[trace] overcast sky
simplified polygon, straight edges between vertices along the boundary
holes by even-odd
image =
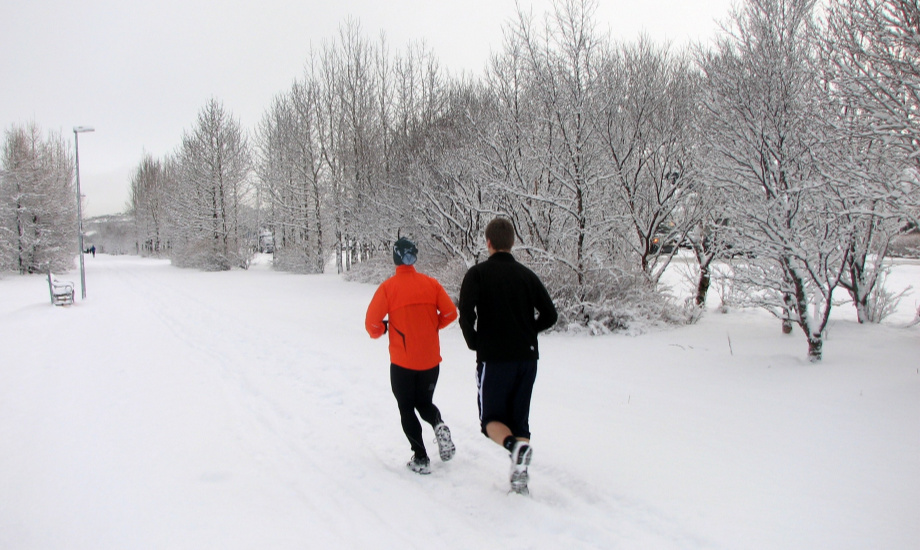
[[[383,31],[394,52],[413,42],[424,41],[451,73],[482,74],[491,52],[502,48],[502,25],[516,14],[515,0],[257,0],[80,0],[1,0],[0,11],[0,119],[3,131],[34,120],[43,130],[59,131],[72,143],[74,126],[92,126],[95,133],[80,134],[81,183],[87,217],[124,211],[132,173],[146,151],[158,158],[177,149],[183,132],[191,128],[200,109],[214,96],[248,129],[253,129],[273,98],[301,76],[309,50],[336,36],[339,27],[350,16],[358,20],[366,37],[375,39]],[[616,41],[630,41],[643,32],[655,40],[679,46],[716,35],[717,22],[727,19],[732,0],[600,0],[595,22],[599,30],[609,31]],[[519,0],[521,7],[541,17],[549,8],[551,0]]]

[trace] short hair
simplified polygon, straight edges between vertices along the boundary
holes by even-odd
[[[485,236],[494,250],[510,251],[514,244],[515,240],[515,233],[513,225],[509,219],[499,217],[492,220],[487,226],[485,230]]]

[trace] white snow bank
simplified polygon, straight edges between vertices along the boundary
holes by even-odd
[[[507,494],[508,454],[478,433],[473,358],[455,324],[441,333],[444,359],[436,399],[459,447],[453,462],[433,461],[433,474],[422,478],[404,468],[410,454],[389,387],[386,343],[367,338],[362,319],[374,287],[340,281],[339,276],[278,274],[259,261],[248,271],[208,273],[177,269],[162,261],[101,255],[87,259],[87,300],[65,308],[50,306],[45,278],[8,276],[0,284],[0,549],[247,548],[445,548],[465,549],[912,548],[920,537],[920,327],[898,328],[913,318],[917,299],[906,298],[897,315],[881,326],[858,326],[848,308],[837,308],[821,365],[807,363],[803,337],[781,335],[778,322],[758,311],[707,314],[697,325],[630,337],[544,336],[532,416],[534,453],[530,499]],[[888,280],[899,289],[920,281],[920,263],[904,262]]]

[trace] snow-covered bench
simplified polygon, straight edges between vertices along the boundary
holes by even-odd
[[[59,280],[49,271],[48,276],[48,280],[51,297],[51,301],[53,305],[73,305],[75,296],[74,283],[69,281],[63,281]]]

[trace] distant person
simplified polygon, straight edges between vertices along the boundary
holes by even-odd
[[[441,460],[448,461],[455,455],[455,447],[449,431],[432,399],[439,376],[440,355],[439,332],[456,319],[458,311],[438,280],[416,271],[414,266],[418,253],[416,245],[408,239],[400,238],[394,245],[392,253],[397,272],[378,287],[367,310],[365,324],[368,334],[375,339],[389,332],[390,373],[391,387],[399,408],[402,427],[414,454],[406,467],[419,474],[430,474],[430,462],[422,436],[422,427],[415,411],[434,428]]]
[[[555,324],[557,313],[551,298],[537,275],[516,260],[511,253],[515,238],[514,226],[507,218],[496,218],[487,225],[485,232],[486,244],[490,255],[487,260],[470,268],[463,279],[459,302],[459,323],[468,347],[476,352],[480,420],[482,433],[509,451],[511,459],[510,483],[512,492],[528,495],[528,469],[532,456],[529,422],[532,391],[537,372],[538,348],[537,334]]]
[[[93,257],[95,258],[96,253],[96,249],[95,245],[92,245],[90,249],[91,252]]]

